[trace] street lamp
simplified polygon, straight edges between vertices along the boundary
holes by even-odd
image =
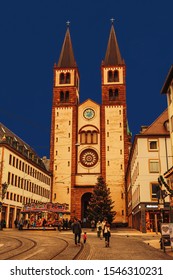
[[[161,193],[161,195],[163,199],[163,201],[165,197],[169,195],[170,197],[170,212],[169,210],[170,214],[170,223],[172,223],[173,221],[173,202],[172,204],[173,198],[173,191],[166,182],[165,182],[163,177],[161,175],[158,179],[159,184]],[[162,190],[162,185],[164,185],[165,189],[166,190]]]
[[[4,229],[3,228],[2,221],[2,212],[3,200],[5,197],[6,192],[7,192],[8,185],[6,182],[1,185],[0,200],[0,230]]]

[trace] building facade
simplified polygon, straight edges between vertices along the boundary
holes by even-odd
[[[172,163],[171,150],[171,145],[169,129],[168,113],[166,109],[149,127],[142,127],[140,134],[135,135],[130,154],[126,177],[127,203],[129,226],[134,228],[143,232],[152,231],[158,231],[160,228],[160,222],[169,222],[169,198],[165,197],[165,203],[163,203],[163,208],[159,205],[160,191],[158,180],[159,176],[164,174],[165,170],[169,169]]]
[[[40,159],[33,149],[16,135],[1,123],[0,124],[0,204],[1,202],[0,221],[5,221],[5,225],[10,228],[14,227],[14,223],[15,219],[19,220],[21,216],[21,212],[23,209],[24,205],[33,203],[46,202],[50,202],[51,173],[46,169],[41,157]],[[3,196],[3,190],[4,184],[7,185],[6,193]]]
[[[171,146],[171,152],[172,166],[168,169],[165,170],[164,176],[170,189],[173,190],[173,65],[171,65],[170,69],[166,78],[163,86],[161,90],[162,95],[163,94],[166,94],[167,100],[168,111],[169,123],[170,130]],[[173,195],[171,194],[169,198],[170,198],[170,222],[173,222]]]
[[[101,67],[101,90],[102,104],[97,104],[93,99],[88,99],[84,102],[80,104],[79,100],[80,94],[80,79],[79,70],[74,55],[70,33],[69,26],[67,28],[58,63],[54,65],[54,77],[53,94],[50,151],[50,169],[53,175],[52,186],[52,202],[68,203],[71,215],[71,217],[77,216],[81,220],[86,218],[87,205],[99,175],[103,176],[111,193],[112,199],[114,202],[114,209],[117,213],[114,223],[127,224],[125,196],[125,172],[128,160],[130,137],[128,130],[126,107],[126,66],[121,56],[113,24],[112,25],[110,31],[105,58],[102,62]]]
[[[168,115],[170,127],[170,131],[171,145],[172,155],[173,153],[173,65],[172,65],[166,78],[163,86],[161,90],[162,95],[163,94],[166,94],[168,110]],[[172,162],[173,164],[173,160],[172,158]]]

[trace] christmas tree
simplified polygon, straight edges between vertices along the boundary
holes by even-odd
[[[116,212],[112,210],[114,206],[114,203],[111,198],[110,191],[107,187],[107,186],[102,176],[101,176],[97,178],[97,182],[95,186],[92,194],[87,208],[88,218],[90,220],[95,220],[96,222],[100,220],[101,221],[105,218],[107,218],[108,222],[111,223],[112,223],[114,216],[115,218]]]

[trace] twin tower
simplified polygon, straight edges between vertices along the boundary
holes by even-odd
[[[103,177],[111,193],[111,197],[114,202],[114,209],[117,213],[114,222],[118,224],[127,224],[126,204],[125,173],[127,166],[130,142],[130,136],[128,132],[126,102],[126,66],[120,52],[113,23],[112,22],[105,57],[101,65],[101,91],[102,103],[98,104],[90,98],[82,103],[79,102],[80,92],[80,79],[79,70],[74,55],[70,33],[69,26],[67,28],[58,63],[54,65],[53,97],[52,106],[51,132],[50,147],[50,165],[53,176],[52,185],[52,202],[67,203],[69,206],[69,213],[71,217],[75,216],[82,220],[87,217],[86,212],[89,199],[99,176]]]

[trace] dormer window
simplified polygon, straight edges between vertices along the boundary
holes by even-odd
[[[168,131],[169,132],[170,131],[169,126],[169,120],[168,120],[164,122],[164,126],[167,132]]]

